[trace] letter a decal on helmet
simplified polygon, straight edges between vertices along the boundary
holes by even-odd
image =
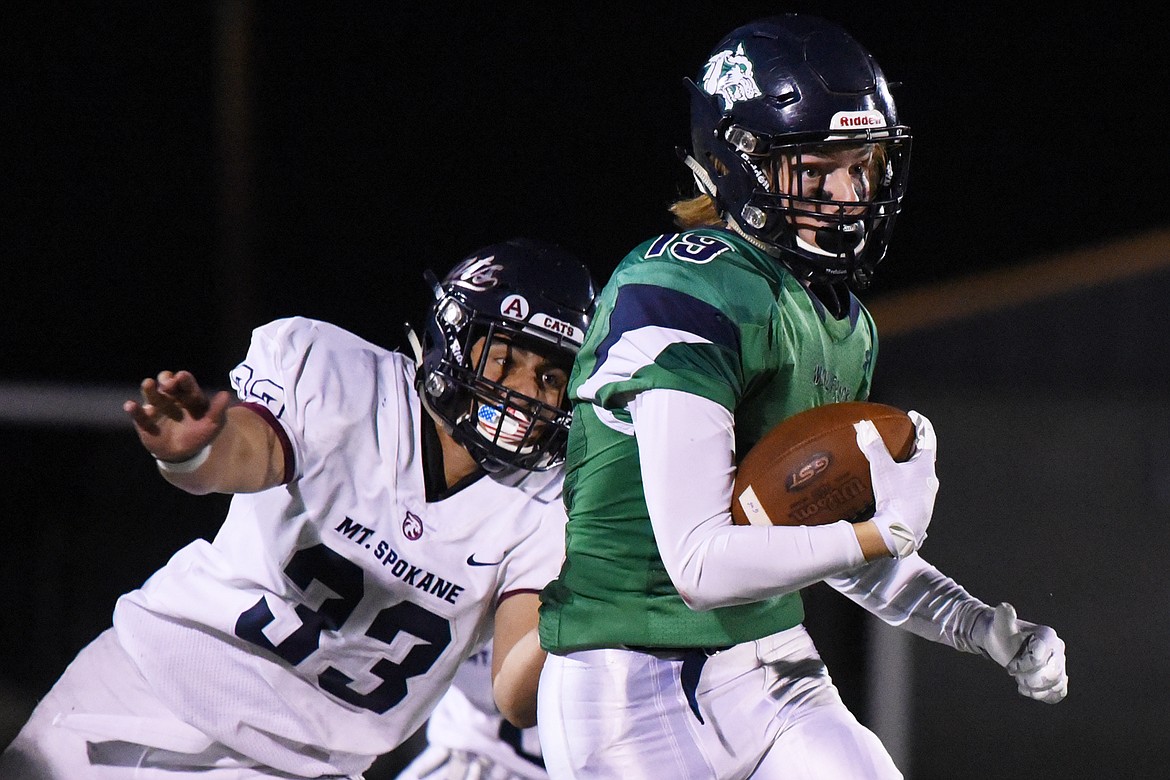
[[[513,319],[523,321],[527,320],[530,308],[527,300],[522,296],[518,294],[513,294],[506,297],[502,302],[500,308],[500,313],[504,316]]]

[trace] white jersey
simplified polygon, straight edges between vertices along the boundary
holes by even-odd
[[[157,694],[177,716],[232,749],[281,770],[305,775],[361,773],[377,755],[392,750],[419,728],[451,682],[461,662],[491,636],[495,606],[513,592],[538,591],[556,575],[563,553],[564,516],[558,471],[485,476],[437,502],[426,502],[422,448],[422,412],[411,361],[325,323],[294,317],[257,328],[246,358],[231,374],[238,395],[268,418],[282,441],[291,467],[286,484],[255,494],[235,496],[223,526],[211,544],[200,539],[181,550],[141,588],[119,599],[113,621],[121,642]]]

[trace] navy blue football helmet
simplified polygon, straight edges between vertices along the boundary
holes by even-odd
[[[692,151],[685,159],[701,190],[712,196],[729,226],[780,259],[796,276],[813,284],[845,283],[858,290],[868,284],[875,266],[883,259],[905,191],[911,140],[909,128],[899,124],[888,82],[872,55],[839,26],[817,17],[791,14],[756,21],[731,31],[714,49],[696,81],[687,80],[691,94]],[[825,183],[827,166],[843,158],[853,172],[852,184],[830,193]]]
[[[431,272],[426,273],[436,298],[428,313],[422,344],[418,381],[423,402],[439,418],[450,433],[484,469],[518,468],[543,472],[563,462],[571,414],[565,398],[559,407],[550,405],[487,378],[484,371],[491,345],[503,340],[538,353],[568,373],[581,345],[595,305],[596,289],[589,271],[580,261],[559,247],[530,239],[515,239],[478,249],[455,266],[440,283]],[[473,362],[474,346],[483,338],[478,360]]]

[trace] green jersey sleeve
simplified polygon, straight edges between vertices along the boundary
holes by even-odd
[[[573,376],[572,397],[611,411],[622,408],[634,394],[649,388],[680,390],[700,395],[733,411],[745,388],[745,367],[742,362],[744,331],[763,326],[752,319],[767,318],[775,295],[765,279],[738,255],[732,242],[718,235],[692,232],[662,236],[631,254],[618,270],[599,301],[599,312]]]

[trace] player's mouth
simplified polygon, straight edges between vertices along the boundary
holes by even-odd
[[[497,445],[513,451],[528,451],[532,446],[521,448],[529,438],[528,434],[532,424],[530,417],[511,407],[506,412],[498,406],[480,403],[476,411],[476,430],[485,438]]]

